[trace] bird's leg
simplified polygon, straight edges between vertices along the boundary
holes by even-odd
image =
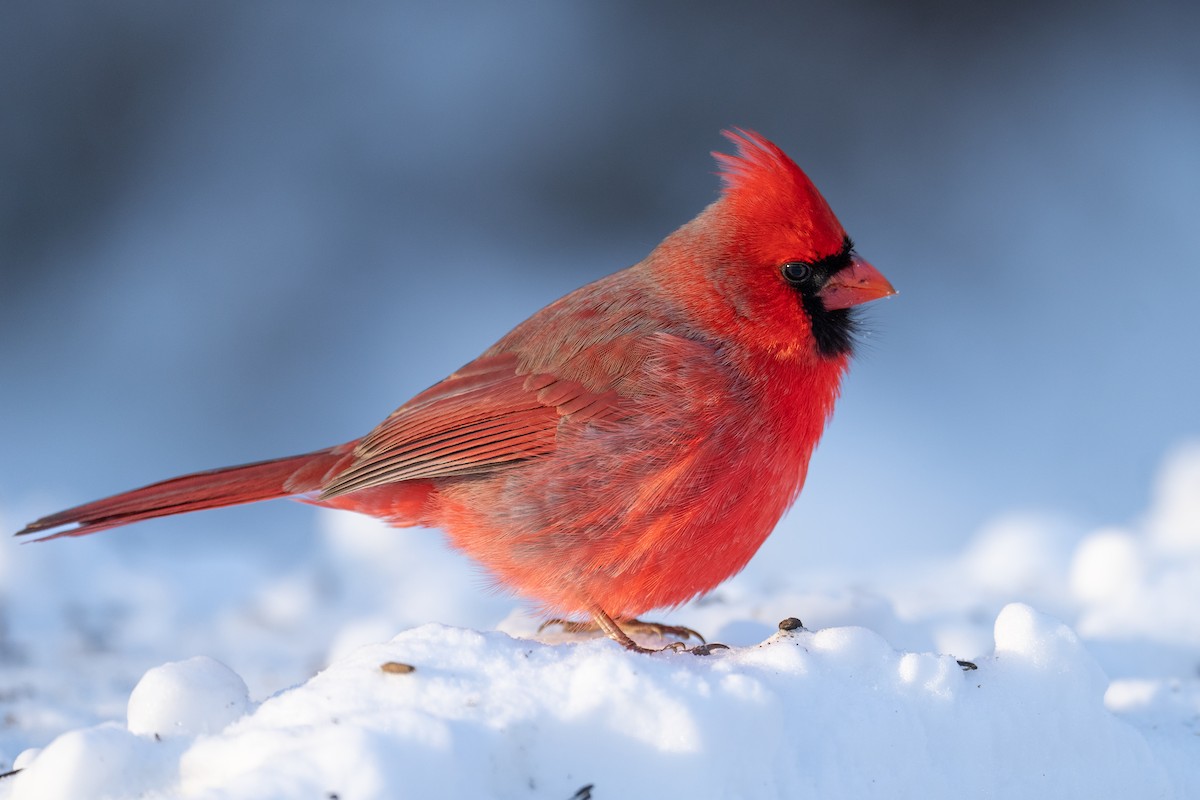
[[[595,625],[610,638],[616,641],[628,650],[641,653],[652,653],[657,651],[640,646],[632,640],[612,618],[597,605],[593,605],[591,611]]]

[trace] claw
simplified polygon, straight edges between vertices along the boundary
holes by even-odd
[[[702,656],[711,655],[713,651],[720,649],[730,649],[728,646],[720,643],[705,643],[689,648],[682,642],[673,642],[656,652],[663,652],[667,651],[689,653],[693,655]]]
[[[706,638],[693,629],[683,626],[668,625],[660,623],[648,622],[635,619],[621,622],[623,630],[655,635],[664,638],[672,636],[684,639],[693,638],[702,643],[706,642]]]

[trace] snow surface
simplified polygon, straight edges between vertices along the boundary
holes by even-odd
[[[183,570],[117,549],[112,536],[49,545],[0,547],[0,763],[23,770],[0,781],[0,798],[451,798],[718,797],[923,798],[1200,798],[1200,443],[1168,457],[1144,518],[1128,525],[1081,532],[1061,520],[1027,514],[996,520],[955,556],[834,575],[800,563],[787,581],[750,570],[664,621],[684,622],[733,647],[703,658],[685,653],[631,654],[608,640],[544,631],[511,600],[481,591],[469,565],[421,532],[392,530],[356,515],[322,512],[319,541],[301,562],[263,575],[236,553],[194,555]],[[800,615],[811,629],[777,630],[780,618]],[[972,659],[979,669],[963,671],[954,659]]]

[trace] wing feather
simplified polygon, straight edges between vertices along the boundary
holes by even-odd
[[[361,440],[355,450],[352,463],[322,490],[322,500],[359,490],[400,481],[487,473],[553,452],[560,424],[565,419],[575,423],[621,419],[621,396],[610,387],[619,376],[600,376],[590,389],[581,382],[546,372],[522,373],[518,358],[511,353],[483,357],[412,399]]]

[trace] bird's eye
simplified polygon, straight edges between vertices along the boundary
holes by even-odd
[[[813,269],[812,265],[802,262],[788,262],[783,265],[781,269],[785,279],[790,283],[798,285],[809,281],[813,274]]]

